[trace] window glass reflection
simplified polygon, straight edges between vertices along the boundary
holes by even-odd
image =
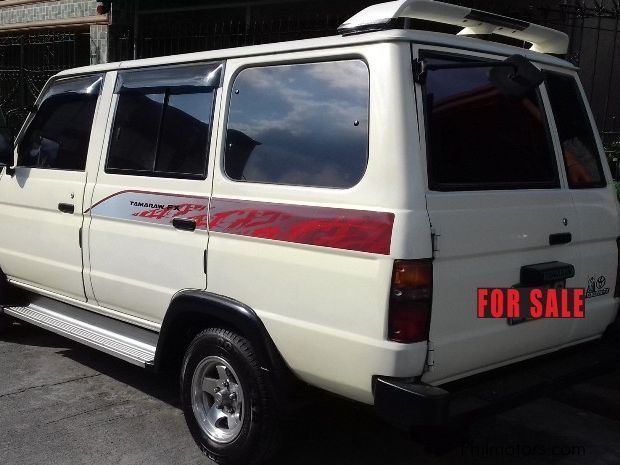
[[[83,171],[85,168],[94,115],[102,81],[102,76],[88,76],[88,77],[65,79],[53,83],[44,96],[18,147],[18,165],[24,167]]]
[[[226,174],[234,180],[267,183],[344,188],[353,186],[360,181],[366,169],[368,153],[368,129],[369,75],[367,66],[360,60],[289,65],[247,69],[240,73],[234,84],[228,124],[225,164]]]
[[[128,71],[120,74],[117,84],[118,101],[106,170],[111,173],[166,177],[191,178],[204,178],[206,174],[208,145],[215,90],[211,82],[215,65],[193,65],[169,67],[152,70]]]

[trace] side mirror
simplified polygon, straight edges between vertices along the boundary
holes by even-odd
[[[520,99],[524,98],[545,81],[544,73],[525,57],[521,55],[513,55],[502,62],[509,66],[501,66],[493,67],[489,72],[489,80],[493,84],[506,96],[512,98]]]

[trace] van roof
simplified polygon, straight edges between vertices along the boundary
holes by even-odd
[[[520,54],[533,61],[565,68],[576,69],[574,65],[567,61],[553,56],[517,47],[464,36],[418,30],[393,29],[346,36],[335,36],[233,48],[134,60],[95,65],[65,70],[56,75],[60,77],[80,74],[165,65],[207,61],[213,61],[265,55],[273,55],[292,52],[327,49],[370,44],[392,42],[411,42],[416,44],[440,46],[468,51],[474,51],[502,56]]]

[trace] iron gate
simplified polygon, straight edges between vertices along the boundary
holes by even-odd
[[[165,3],[140,1],[133,12],[128,7],[126,25],[113,28],[110,47],[111,59],[118,60],[140,58],[314,37],[335,34],[337,26],[360,9],[379,0],[266,0],[259,2],[225,2],[206,1],[194,6],[162,7]],[[620,131],[613,123],[620,112],[620,41],[620,0],[555,0],[499,2],[488,0],[443,0],[463,5],[488,10],[534,22],[565,31],[571,38],[568,59],[581,68],[580,74],[601,131]]]
[[[8,125],[16,132],[21,126],[27,114],[27,108],[33,104],[45,83],[53,75],[65,69],[77,66],[88,65],[90,60],[89,43],[89,34],[85,32],[56,32],[43,34],[23,34],[8,36],[0,36],[0,108],[7,118]]]
[[[579,0],[574,2],[560,1],[556,7],[541,8],[542,21],[545,25],[563,30],[571,37],[568,59],[580,68],[580,75],[600,130],[605,133],[612,133],[620,129],[615,127],[617,117],[620,113],[620,90],[617,84],[620,78],[620,0]]]
[[[337,1],[329,0],[265,0],[257,4],[234,2],[228,5],[223,2],[203,2],[200,6],[147,9],[139,9],[131,24],[113,26],[110,51],[114,60],[121,60],[227,48],[333,35],[340,24],[361,9],[378,0]],[[142,1],[139,6],[147,8],[147,2]]]

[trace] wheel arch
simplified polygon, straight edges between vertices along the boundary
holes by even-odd
[[[257,354],[262,369],[270,373],[279,385],[283,382],[289,386],[296,377],[284,360],[261,320],[252,308],[234,299],[202,290],[186,290],[179,292],[173,297],[162,324],[154,361],[154,370],[160,371],[179,362],[191,341],[200,331],[209,327],[219,327],[233,331],[249,340]]]

